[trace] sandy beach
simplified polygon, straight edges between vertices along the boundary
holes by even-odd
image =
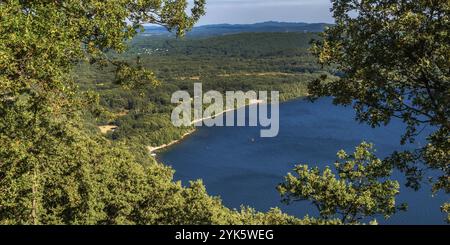
[[[157,151],[173,145],[178,143],[190,135],[195,132],[195,129],[183,135],[180,139],[172,141],[172,142],[158,146],[152,147],[154,146],[148,146],[147,149],[148,149],[150,153],[154,153]],[[191,122],[191,126],[199,122],[216,117],[224,114],[225,113],[236,110],[241,108],[243,107],[239,107],[239,108],[228,109],[221,112],[213,116],[205,117]],[[245,106],[247,106],[264,103],[264,101],[262,100],[258,100],[254,99],[256,100],[250,100],[248,104]]]

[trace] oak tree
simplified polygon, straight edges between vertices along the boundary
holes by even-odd
[[[401,144],[412,142],[427,128],[433,131],[427,138],[427,142],[420,148],[414,150],[395,152],[383,162],[387,165],[396,167],[406,173],[409,186],[418,189],[429,169],[440,174],[429,176],[433,184],[433,192],[437,193],[441,190],[447,194],[450,192],[450,34],[450,2],[446,0],[357,0],[333,0],[332,12],[336,23],[322,34],[323,40],[314,42],[312,50],[321,64],[330,66],[341,78],[330,82],[318,80],[310,84],[309,89],[313,100],[321,96],[333,96],[335,104],[352,105],[356,111],[358,121],[365,122],[374,127],[389,124],[395,117],[407,124]]]
[[[278,189],[283,198],[283,201],[289,204],[293,202],[304,201],[309,201],[318,209],[321,220],[339,220],[344,224],[359,224],[364,222],[369,218],[378,216],[382,216],[387,219],[399,210],[406,210],[406,204],[397,205],[395,198],[399,193],[400,186],[397,181],[387,179],[391,173],[391,169],[383,164],[381,160],[374,155],[373,145],[364,142],[357,147],[353,155],[349,155],[343,151],[338,152],[337,156],[340,160],[335,163],[337,175],[328,167],[322,172],[318,167],[311,168],[307,165],[297,165],[294,170],[295,174],[289,173],[285,178],[285,182],[279,185]],[[372,220],[371,223],[376,223],[376,220]]]

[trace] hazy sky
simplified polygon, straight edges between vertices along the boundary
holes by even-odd
[[[229,23],[253,23],[267,21],[306,22],[322,22],[333,23],[329,10],[331,6],[330,0],[206,0],[207,13],[200,21],[200,25],[208,24]]]

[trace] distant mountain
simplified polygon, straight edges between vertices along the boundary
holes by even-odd
[[[331,26],[331,24],[321,23],[299,23],[277,22],[271,21],[267,22],[252,24],[222,24],[206,25],[202,26],[194,27],[192,31],[187,34],[187,36],[194,37],[200,37],[215,36],[233,34],[249,32],[322,32],[327,26]],[[154,26],[145,26],[145,31],[142,35],[165,35],[169,36],[174,34],[169,33],[164,27]]]

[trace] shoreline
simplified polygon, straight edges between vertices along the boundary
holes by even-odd
[[[196,132],[196,127],[188,132],[182,135],[182,137],[169,143],[154,147],[150,146],[146,146],[150,154],[155,155],[157,151],[174,145],[178,143],[179,143],[192,134]],[[192,121],[191,124],[192,125],[198,122],[213,118],[224,114],[228,112],[234,111],[242,108],[245,107],[253,105],[261,104],[265,101],[259,100],[251,100],[250,103],[242,107],[230,109],[225,110],[213,116],[207,117],[200,119]],[[305,94],[305,95],[285,100],[286,101],[280,101],[280,104],[283,103],[295,100],[300,99],[306,98],[310,94]]]
[[[147,146],[147,148],[150,154],[154,154],[159,150],[169,147],[178,143],[179,143],[187,137],[192,134],[197,130],[195,128],[184,134],[180,138],[169,143],[154,147],[152,146]],[[248,106],[261,104],[265,101],[259,100],[251,100],[250,103],[244,106],[238,108],[228,109],[225,110],[219,113],[212,116],[206,117],[192,121],[191,126],[199,122],[219,116],[220,116],[228,112],[234,111]]]
[[[194,129],[182,135],[180,139],[175,140],[169,143],[161,145],[156,147],[148,146],[147,147],[148,150],[151,154],[156,152],[157,151],[168,147],[178,143],[188,136],[195,132],[196,130]]]

